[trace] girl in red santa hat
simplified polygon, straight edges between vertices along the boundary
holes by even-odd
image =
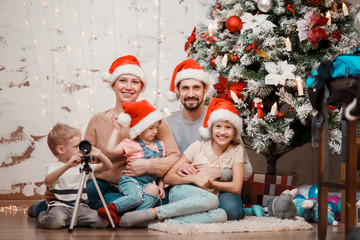
[[[209,140],[195,142],[188,147],[181,158],[171,169],[164,178],[165,183],[171,185],[176,185],[171,188],[169,195],[169,204],[144,210],[125,213],[121,218],[119,224],[122,227],[130,227],[151,221],[158,220],[167,222],[186,223],[202,223],[225,222],[227,219],[226,212],[222,209],[218,207],[218,195],[220,191],[233,192],[231,193],[240,194],[242,190],[244,174],[244,149],[240,135],[242,131],[242,120],[239,116],[236,109],[233,104],[224,99],[214,98],[210,103],[206,113],[203,125],[199,130],[201,135]],[[193,175],[179,176],[176,171],[185,163],[194,164],[192,165],[203,164],[216,167],[227,168],[231,168],[233,173],[233,177],[231,182],[221,182],[216,179],[210,179],[206,176],[198,175]]]

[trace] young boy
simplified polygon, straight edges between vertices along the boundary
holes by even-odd
[[[47,141],[50,149],[58,161],[48,164],[45,183],[49,190],[54,193],[56,199],[49,201],[47,211],[42,211],[37,218],[37,223],[39,227],[50,229],[57,229],[69,226],[72,216],[79,186],[81,181],[81,175],[79,171],[82,155],[78,145],[81,141],[81,131],[65,124],[57,123],[52,129],[48,135]],[[87,204],[80,203],[76,226],[81,227],[104,228],[108,226],[109,222],[98,216],[96,211],[89,208]],[[94,173],[108,170],[112,168],[112,163],[99,149],[92,147],[91,155],[97,158],[102,163],[98,164],[89,164]],[[87,200],[87,195],[85,189],[83,190],[82,200]]]

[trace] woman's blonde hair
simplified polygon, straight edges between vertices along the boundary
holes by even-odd
[[[66,124],[58,123],[53,126],[47,137],[47,141],[49,148],[56,158],[58,155],[58,153],[56,149],[59,145],[64,145],[71,139],[76,136],[80,136],[81,138],[81,131]]]

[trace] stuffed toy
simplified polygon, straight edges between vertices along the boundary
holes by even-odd
[[[311,221],[318,222],[318,204],[316,200],[312,199],[306,199],[308,200],[302,199],[294,199],[295,204],[297,208],[297,216],[299,216],[303,217],[306,221],[310,222]],[[332,224],[332,225],[337,227],[338,223],[335,219],[333,211],[331,205],[328,205],[328,216],[327,218],[328,224]]]
[[[286,190],[279,195],[281,196],[276,197],[267,203],[267,206],[265,207],[264,208],[258,205],[253,205],[252,208],[246,208],[244,209],[245,215],[249,216],[253,216],[254,215],[259,217],[268,216],[274,216],[281,219],[294,219],[295,221],[297,214],[297,209],[295,204],[293,200],[297,193],[297,189],[294,189],[290,191]]]

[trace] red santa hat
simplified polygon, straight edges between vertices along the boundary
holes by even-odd
[[[195,60],[191,59],[188,59],[183,61],[175,67],[172,77],[170,85],[170,90],[166,95],[167,99],[170,101],[175,101],[177,98],[175,91],[177,85],[181,80],[188,79],[195,79],[199,80],[209,86],[210,80],[209,82],[209,77],[208,75],[203,69]]]
[[[242,120],[239,116],[237,111],[233,104],[227,100],[218,98],[213,98],[208,107],[204,120],[203,126],[199,128],[200,135],[205,138],[211,138],[211,128],[213,124],[217,121],[227,121],[231,123],[234,127],[236,129],[237,139],[241,141],[242,124]]]
[[[146,81],[144,73],[139,62],[136,57],[135,57],[131,55],[127,55],[119,58],[114,61],[108,71],[108,72],[104,73],[103,79],[109,82],[111,88],[116,79],[121,75],[126,74],[130,74],[135,76],[139,78],[143,84],[142,91],[145,89],[146,85]]]
[[[156,122],[162,120],[164,117],[162,113],[154,108],[150,103],[145,100],[135,102],[125,102],[122,104],[123,112],[119,114],[117,121],[124,127],[130,127],[129,136],[132,139],[136,138],[140,134],[149,127]]]

